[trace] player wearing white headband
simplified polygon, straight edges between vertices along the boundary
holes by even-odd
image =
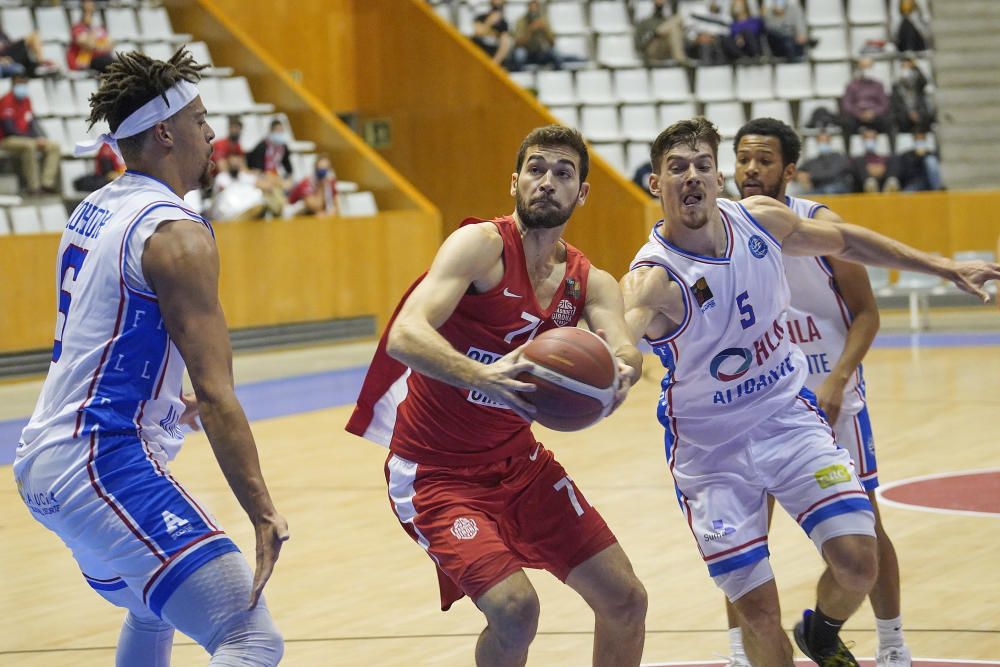
[[[91,102],[91,124],[105,120],[113,132],[100,138],[120,151],[128,168],[124,175],[86,198],[71,216],[62,235],[57,262],[57,316],[51,365],[35,409],[18,446],[14,470],[21,496],[32,515],[69,545],[86,581],[106,599],[128,610],[117,646],[116,666],[167,666],[175,627],[194,639],[212,655],[210,665],[275,666],[282,656],[283,642],[260,595],[288,534],[287,523],[275,510],[261,473],[254,438],[233,389],[230,342],[218,295],[219,258],[210,224],[184,204],[183,195],[212,181],[212,132],[196,87],[201,68],[183,48],[165,63],[135,52],[123,54],[107,69]],[[256,574],[210,513],[169,473],[168,462],[182,445],[182,424],[196,427],[199,414],[220,467],[256,530]],[[182,377],[186,364],[195,394],[182,395]]]

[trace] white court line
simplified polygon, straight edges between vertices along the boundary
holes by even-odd
[[[884,492],[903,485],[929,480],[976,474],[1000,473],[1000,468],[980,468],[969,470],[938,473],[903,479],[880,485],[876,490],[879,504],[891,507],[931,513],[979,517],[1000,517],[1000,513],[994,512],[940,508],[894,501],[885,497]]]

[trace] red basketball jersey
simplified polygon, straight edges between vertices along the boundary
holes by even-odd
[[[472,465],[499,461],[535,444],[529,425],[506,406],[495,403],[475,390],[461,389],[411,371],[385,354],[384,333],[347,430],[389,446],[395,454],[417,463],[452,466]],[[590,261],[574,247],[566,243],[566,273],[550,304],[543,308],[537,300],[526,269],[520,230],[511,216],[493,219],[503,240],[504,277],[493,289],[483,293],[467,293],[439,331],[454,348],[481,363],[492,363],[549,328],[577,325],[585,304]],[[462,224],[482,222],[471,218]]]

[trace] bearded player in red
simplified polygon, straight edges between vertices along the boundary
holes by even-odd
[[[546,569],[580,594],[596,613],[593,665],[622,667],[639,665],[643,647],[646,594],[616,538],[561,465],[530,433],[532,406],[519,392],[531,392],[533,385],[514,379],[532,365],[520,358],[520,347],[542,332],[558,326],[575,326],[582,317],[591,329],[602,333],[618,360],[619,404],[641,371],[641,354],[630,342],[623,318],[623,300],[616,281],[560,237],[574,208],[587,200],[589,155],[578,131],[556,125],[534,129],[522,142],[509,189],[516,202],[515,213],[489,221],[469,219],[443,243],[427,274],[404,297],[380,344],[347,430],[389,446],[386,473],[391,507],[407,532],[436,562],[443,610],[467,594],[484,614],[488,624],[476,643],[477,666],[523,666],[538,624],[539,600],[522,568]]]

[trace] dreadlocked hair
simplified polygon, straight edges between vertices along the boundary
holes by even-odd
[[[112,132],[116,131],[125,119],[145,104],[159,95],[166,101],[166,91],[183,79],[191,83],[197,83],[201,77],[201,73],[208,65],[196,63],[190,52],[181,46],[168,61],[155,60],[137,51],[118,54],[118,58],[108,66],[100,78],[98,90],[89,97],[91,111],[88,120],[90,128],[102,120],[106,120]],[[144,132],[135,136],[120,140],[119,145],[124,153],[131,152],[141,143]]]

